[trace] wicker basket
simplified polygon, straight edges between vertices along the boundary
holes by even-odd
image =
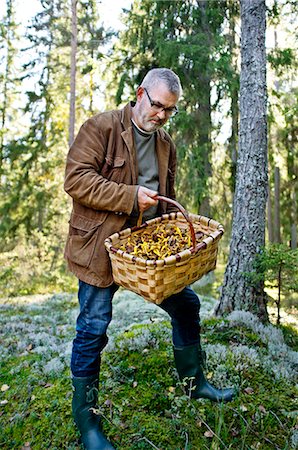
[[[174,204],[181,212],[166,214],[162,216],[148,221],[137,227],[129,228],[114,234],[105,240],[105,245],[110,257],[114,280],[117,284],[140,295],[148,301],[159,304],[166,298],[181,291],[184,287],[194,282],[209,272],[215,269],[218,249],[218,243],[224,231],[223,226],[219,223],[206,217],[187,213],[179,203],[165,197],[158,196],[158,199]],[[188,249],[160,260],[145,260],[118,249],[132,234],[140,233],[161,223],[173,223],[183,229],[189,228],[192,240],[192,247]],[[195,236],[197,232],[202,233],[206,236],[197,245]]]

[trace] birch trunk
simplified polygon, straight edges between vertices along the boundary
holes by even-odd
[[[246,273],[252,272],[255,258],[265,243],[266,205],[268,184],[267,149],[267,123],[266,112],[267,104],[266,71],[265,35],[266,27],[266,9],[265,0],[241,0],[241,65],[240,88],[240,117],[239,144],[231,242],[229,258],[224,279],[220,301],[215,312],[218,316],[233,310],[245,310],[255,313],[264,321],[268,320],[263,283],[255,284],[250,283]]]

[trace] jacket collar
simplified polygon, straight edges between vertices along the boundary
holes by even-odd
[[[126,130],[132,126],[131,120],[132,114],[132,107],[134,106],[135,102],[129,102],[129,103],[125,105],[125,106],[121,111],[121,122],[123,126]]]

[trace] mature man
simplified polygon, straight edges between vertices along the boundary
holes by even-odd
[[[74,199],[65,254],[70,269],[79,279],[78,295],[80,307],[72,353],[71,366],[74,393],[72,406],[75,421],[80,431],[83,442],[87,450],[114,449],[100,431],[98,418],[92,411],[96,404],[101,352],[107,343],[107,329],[112,317],[112,299],[118,287],[113,282],[109,258],[104,246],[105,238],[115,232],[135,224],[140,211],[145,220],[170,211],[171,207],[163,202],[159,203],[156,199],[157,194],[175,198],[174,182],[176,167],[176,156],[175,147],[170,137],[161,127],[178,112],[176,105],[181,94],[181,87],[179,77],[169,69],[159,68],[148,72],[136,93],[136,102],[129,103],[123,109],[98,114],[85,122],[81,128],[68,154],[65,179],[65,190]],[[202,369],[204,359],[200,344],[199,299],[190,287],[186,287],[183,291],[164,300],[160,307],[167,311],[171,319],[175,362],[180,379],[193,377],[192,398],[205,398],[218,402],[232,400],[233,389],[217,390],[205,380]]]

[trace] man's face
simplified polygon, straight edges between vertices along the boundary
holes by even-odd
[[[178,95],[171,93],[165,85],[161,83],[157,86],[150,88],[139,87],[137,91],[137,102],[135,107],[134,119],[139,128],[143,129],[144,131],[151,132],[155,131],[163,126],[168,121],[171,116],[169,110],[165,110],[162,108],[174,108],[178,100]]]

